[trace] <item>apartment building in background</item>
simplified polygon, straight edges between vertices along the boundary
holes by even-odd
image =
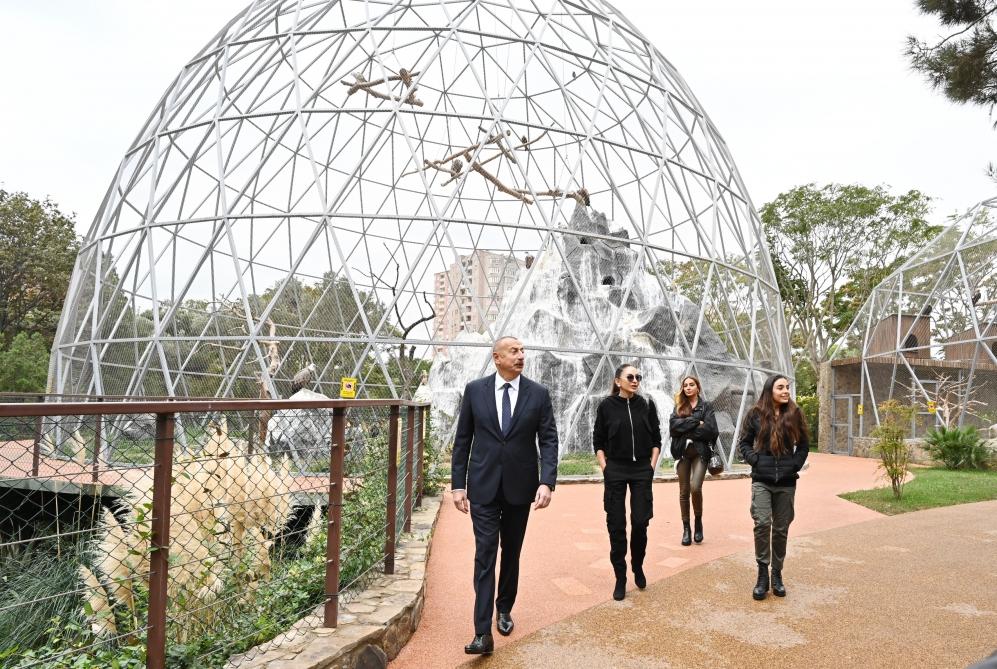
[[[434,320],[434,337],[439,341],[452,341],[461,331],[484,332],[486,323],[494,323],[498,317],[503,299],[516,283],[521,272],[527,265],[510,254],[501,254],[478,250],[468,255],[463,255],[445,271],[434,275],[434,304],[436,316]]]

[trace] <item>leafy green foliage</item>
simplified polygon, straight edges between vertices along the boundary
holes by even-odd
[[[811,446],[816,445],[818,440],[819,422],[819,398],[815,395],[797,395],[796,402],[805,417],[810,435],[810,442]]]
[[[993,25],[993,17],[997,7],[996,0],[917,0],[917,4],[922,13],[935,16],[951,33],[933,45],[909,35],[906,53],[914,69],[926,76],[933,88],[941,89],[947,98],[956,102],[977,104],[993,109],[997,101],[997,33]]]
[[[936,468],[915,468],[914,477],[905,487],[904,496],[898,500],[889,488],[880,488],[844,493],[841,497],[888,515],[892,515],[929,508],[992,500],[997,499],[997,471],[958,471]]]
[[[948,469],[985,469],[989,467],[991,458],[990,454],[974,426],[947,428],[943,426],[928,432],[925,438],[927,450],[934,459],[940,462]]]
[[[79,246],[72,217],[66,217],[51,200],[36,201],[23,192],[11,193],[0,190],[0,346],[10,343],[16,334],[23,332],[40,334],[50,342],[54,334]]]
[[[915,190],[895,196],[881,186],[870,188],[859,185],[830,184],[820,187],[808,183],[783,193],[759,210],[765,234],[772,253],[773,266],[784,305],[798,361],[805,359],[815,371],[827,359],[831,344],[841,336],[878,282],[926,241],[938,234],[941,229],[926,222],[930,198]]]
[[[879,405],[879,423],[872,431],[871,435],[877,439],[876,448],[881,460],[880,467],[891,483],[892,492],[896,499],[902,498],[905,482],[908,475],[911,457],[911,449],[905,440],[911,421],[917,410],[916,407],[902,404],[894,398]]]
[[[5,351],[0,345],[0,391],[20,392],[29,393],[44,392],[46,385],[48,369],[49,347],[42,334],[22,332],[14,336],[9,347]]]

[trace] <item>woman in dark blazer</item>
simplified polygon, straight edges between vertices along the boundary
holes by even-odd
[[[685,376],[675,400],[675,409],[670,417],[671,453],[677,464],[680,509],[683,526],[682,545],[689,546],[694,538],[697,544],[704,540],[702,519],[703,511],[702,487],[713,444],[719,435],[714,411],[710,403],[703,399],[700,381],[695,376]],[[690,497],[695,519],[695,535],[690,532]]]
[[[626,588],[626,560],[627,544],[625,499],[628,486],[630,490],[631,531],[630,550],[635,583],[640,590],[647,586],[643,566],[647,542],[647,528],[653,513],[652,479],[661,449],[660,425],[654,402],[637,394],[643,377],[634,365],[624,364],[616,370],[609,396],[602,400],[597,409],[593,435],[593,447],[604,474],[604,505],[610,542],[610,558],[616,578],[613,596],[615,600],[624,600]]]

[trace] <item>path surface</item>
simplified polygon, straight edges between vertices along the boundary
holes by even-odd
[[[602,503],[602,486],[597,484],[559,485],[550,508],[531,514],[522,558],[519,597],[513,612],[516,628],[511,637],[495,636],[498,658],[504,654],[502,649],[529,634],[603,602],[610,602],[614,579],[608,557],[608,540]],[[424,615],[416,634],[390,666],[394,669],[428,669],[456,667],[467,660],[462,647],[473,637],[473,540],[470,518],[456,511],[447,495],[434,535],[428,569]],[[688,547],[680,546],[681,527],[676,483],[658,483],[654,485],[655,517],[651,522],[645,571],[650,584],[711,561],[752,548],[752,522],[749,515],[750,479],[723,481],[707,481],[704,487],[705,543]],[[869,488],[881,483],[876,474],[876,460],[813,453],[798,486],[796,519],[790,530],[790,547],[800,535],[879,518],[880,514],[837,497],[840,492]],[[732,584],[754,577],[739,570],[729,577]]]
[[[863,668],[962,668],[991,654],[997,645],[997,501],[921,511],[820,532],[792,539],[785,572],[789,596],[756,602],[750,598],[754,568],[751,552],[742,552],[693,569],[678,578],[666,579],[622,601],[601,604],[505,646],[491,658],[468,663],[465,667],[517,668],[555,665],[583,669],[668,667]]]

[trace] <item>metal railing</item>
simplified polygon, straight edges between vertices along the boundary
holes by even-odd
[[[17,640],[0,641],[0,667],[62,667],[87,654],[93,665],[137,647],[149,668],[169,667],[168,657],[193,666],[237,666],[252,648],[294,632],[294,624],[321,605],[325,627],[337,627],[340,602],[358,592],[379,573],[393,574],[398,533],[411,530],[412,509],[420,504],[427,405],[397,400],[211,400],[43,402],[0,403],[0,518],[0,571],[26,563],[39,563],[36,581],[0,597],[0,639],[8,627],[19,629]]]

